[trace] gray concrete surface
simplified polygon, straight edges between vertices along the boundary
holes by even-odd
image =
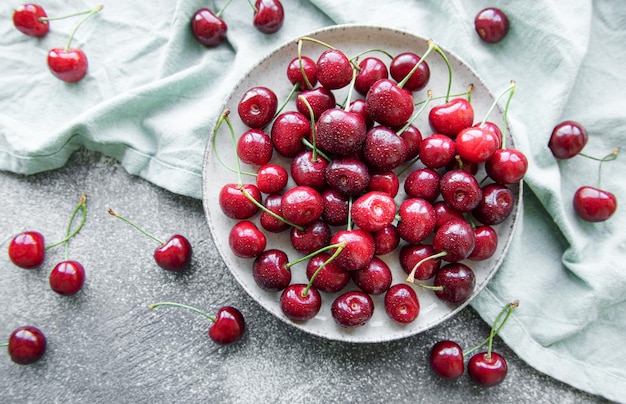
[[[221,262],[206,224],[201,201],[172,194],[136,177],[129,176],[117,162],[96,153],[80,150],[62,169],[26,177],[0,172],[0,240],[4,253],[0,254],[0,340],[5,340],[16,326],[31,324],[40,327],[48,337],[48,351],[42,360],[32,366],[13,365],[3,348],[0,352],[0,403],[79,403],[168,403],[173,402],[238,403],[423,402],[538,403],[587,403],[603,401],[535,371],[514,355],[498,338],[494,345],[509,360],[509,374],[501,385],[488,389],[477,387],[466,375],[453,382],[442,381],[430,371],[426,361],[430,347],[441,338],[453,338],[468,347],[483,339],[490,329],[470,307],[462,311],[458,316],[420,335],[389,343],[357,345],[328,341],[300,332],[268,314],[242,290]],[[84,264],[88,277],[83,291],[72,297],[57,296],[48,286],[48,275],[55,263],[63,259],[63,248],[50,250],[41,269],[21,270],[10,262],[5,251],[12,235],[28,229],[41,231],[51,241],[62,238],[72,210],[82,192],[88,195],[88,217],[84,228],[70,244],[69,256]],[[160,300],[173,300],[215,312],[222,305],[231,304],[239,307],[247,319],[248,331],[241,343],[225,347],[216,346],[206,334],[210,322],[189,312],[166,309],[150,311],[147,306]],[[106,213],[108,206],[164,239],[176,231],[187,236],[195,249],[191,269],[176,276],[157,268],[151,256],[156,244]]]

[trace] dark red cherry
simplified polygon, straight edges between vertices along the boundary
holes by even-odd
[[[71,48],[67,49],[61,48],[53,48],[48,52],[47,61],[49,69],[54,76],[63,81],[70,83],[78,82],[84,78],[88,69],[88,60],[86,55],[81,49]]]
[[[399,179],[397,175],[393,170],[379,172],[377,171],[370,173],[370,180],[368,184],[367,191],[376,191],[383,192],[395,198],[396,195],[398,194],[400,183]]]
[[[396,249],[400,243],[401,238],[399,232],[394,224],[390,224],[377,231],[372,233],[374,239],[375,245],[375,255],[385,255],[390,253]]]
[[[388,290],[392,283],[392,272],[388,265],[381,259],[375,256],[374,256],[366,266],[351,272],[352,279],[356,286],[364,292],[373,295],[379,295],[384,293]]]
[[[333,302],[331,306],[331,314],[335,322],[342,327],[351,328],[359,327],[365,325],[372,317],[374,310],[374,303],[371,297],[367,294],[361,291],[350,291],[338,296]]]
[[[493,256],[497,248],[498,242],[498,237],[496,231],[490,226],[478,226],[474,229],[475,237],[475,246],[472,252],[468,257],[470,260],[477,261],[485,260]]]
[[[423,198],[408,198],[402,202],[398,211],[400,218],[398,228],[401,238],[410,243],[419,243],[428,237],[434,230],[436,222],[436,217],[435,212],[431,204]]]
[[[443,168],[455,159],[456,149],[454,142],[449,136],[435,133],[423,139],[420,145],[419,159],[426,166],[433,169]]]
[[[319,313],[322,303],[322,299],[320,294],[314,286],[310,287],[306,284],[298,284],[290,285],[282,291],[280,298],[280,306],[283,313],[286,317],[293,321],[305,321],[313,318]]]
[[[312,285],[320,291],[327,293],[335,293],[341,291],[349,282],[351,278],[351,272],[341,267],[334,261],[330,261],[324,265],[324,266],[316,276],[312,283]],[[307,278],[310,280],[311,278],[324,263],[331,258],[331,254],[323,252],[314,256],[308,261],[306,271]]]
[[[615,212],[617,208],[617,199],[613,193],[589,186],[582,186],[574,193],[573,203],[574,209],[579,217],[586,221],[593,222],[601,222],[610,218]]]
[[[430,168],[417,169],[409,173],[404,182],[404,189],[406,194],[411,198],[422,198],[432,203],[437,199],[440,193],[440,182],[441,178],[438,172]]]
[[[354,87],[357,92],[364,96],[366,95],[372,85],[377,81],[381,79],[388,79],[388,69],[384,62],[375,57],[366,57],[359,64],[359,69],[355,80]]]
[[[324,112],[336,106],[335,98],[333,92],[324,87],[319,87],[311,89],[306,89],[301,92],[296,99],[296,109],[305,116],[310,118],[310,113],[313,112],[314,120],[317,121]],[[308,110],[310,106],[311,110]]]
[[[362,268],[369,264],[374,256],[375,248],[373,236],[368,232],[361,229],[353,229],[351,230],[340,230],[333,234],[330,241],[331,245],[345,243],[343,250],[336,256],[335,260],[339,266],[347,270],[352,271]],[[337,250],[332,249],[331,254]]]
[[[458,262],[445,265],[439,270],[435,276],[433,286],[441,286],[442,290],[436,290],[435,293],[438,298],[448,303],[457,304],[464,302],[469,298],[473,291],[475,286],[475,275],[472,269],[468,266]]]
[[[276,249],[268,249],[258,256],[253,263],[252,274],[256,284],[264,291],[273,292],[277,292],[283,290],[290,284],[292,276],[291,271],[287,264],[289,263],[288,257],[283,251]]]
[[[288,224],[265,211],[263,211],[259,219],[260,225],[266,230],[273,233],[279,233],[290,228],[289,224]],[[266,196],[264,203],[265,208],[272,212],[282,218],[282,209],[281,207],[282,195],[276,194]]]
[[[385,310],[388,316],[393,320],[401,324],[407,324],[412,322],[418,317],[420,310],[420,306],[418,297],[414,289],[408,285],[403,283],[401,284],[396,284],[391,286],[385,294],[384,303]]]
[[[356,195],[365,191],[369,185],[370,177],[368,168],[364,162],[357,158],[352,157],[336,158],[330,162],[326,170],[325,177],[329,186],[344,195]]]
[[[355,225],[362,229],[370,232],[374,232],[382,229],[394,221],[396,214],[396,207],[395,200],[389,194],[376,191],[370,191],[354,200],[351,210],[351,216]]]
[[[481,127],[482,125],[482,129],[487,131],[494,135],[498,141],[498,145],[497,148],[501,148],[502,141],[503,135],[498,125],[490,121],[485,121],[484,123],[480,122],[476,123],[473,127]]]
[[[290,238],[291,243],[294,249],[302,254],[306,255],[311,254],[327,246],[332,236],[332,232],[328,224],[321,220],[317,220],[311,224],[306,226],[302,230],[294,226],[291,231]]]
[[[333,108],[327,110],[322,113],[316,125],[317,141],[317,145],[320,149],[340,155],[344,156],[353,154],[361,148],[365,140],[367,131],[364,121],[360,115],[356,113],[337,108]]]
[[[321,85],[331,90],[343,88],[349,84],[352,79],[353,73],[353,68],[347,56],[341,51],[337,49],[328,49],[321,54],[318,59],[316,65],[317,79]]]
[[[528,163],[527,159],[523,153],[516,149],[504,148],[506,149],[498,149],[490,159],[486,161],[485,168],[488,175],[496,182],[502,184],[513,184],[519,182],[524,176],[528,168]]]
[[[464,372],[464,362],[463,351],[460,345],[454,341],[444,340],[436,343],[431,349],[429,360],[430,365],[432,370],[439,376],[446,379],[455,379],[461,376]]]
[[[501,355],[494,352],[481,352],[472,356],[468,362],[468,373],[475,382],[486,387],[490,387],[498,384],[502,382],[506,376],[508,370],[506,360]]]
[[[414,105],[411,92],[398,86],[394,81],[387,79],[381,79],[372,85],[366,96],[366,108],[371,118],[382,125],[390,127],[400,127],[409,120],[414,110]]]
[[[448,253],[442,259],[451,262],[458,262],[468,257],[475,247],[475,236],[474,231],[470,224],[463,220],[450,220],[436,230],[433,240],[433,247],[436,253],[444,252]]]
[[[407,160],[407,147],[403,138],[399,136],[389,128],[385,126],[376,126],[367,131],[363,145],[363,153],[366,163],[375,170],[385,171],[394,169]]]
[[[480,203],[482,196],[482,191],[478,182],[472,174],[462,170],[454,170],[446,172],[441,178],[440,185],[441,195],[445,203],[455,210],[464,213],[472,210]]]
[[[31,269],[40,266],[44,260],[45,256],[44,236],[40,233],[35,231],[27,231],[16,235],[9,244],[8,251],[8,255],[12,262],[19,267],[26,269]]]
[[[316,221],[320,218],[323,211],[323,201],[321,195],[314,189],[308,186],[298,185],[286,191],[283,195],[281,204],[284,218],[295,225],[304,226],[308,225]]]
[[[436,254],[436,253],[432,245],[428,244],[405,244],[400,250],[399,257],[399,261],[402,268],[407,275],[411,273],[414,267],[423,260]],[[414,278],[418,280],[426,280],[432,278],[439,269],[441,264],[441,258],[432,258],[421,263],[416,269],[414,273]]]
[[[483,41],[490,44],[499,42],[505,38],[508,33],[510,24],[506,14],[498,8],[491,7],[481,10],[476,16],[474,22],[476,32]]]
[[[509,216],[513,209],[515,202],[513,193],[507,186],[493,183],[484,186],[482,189],[482,196],[480,202],[472,212],[472,215],[480,222],[486,225],[495,225],[501,223]]]
[[[256,0],[255,5],[255,11],[253,20],[253,24],[257,30],[265,34],[273,34],[280,30],[284,22],[284,8],[279,0]]]
[[[401,82],[411,71],[421,59],[419,56],[411,52],[405,52],[397,55],[393,58],[390,64],[390,73],[392,78],[398,82]],[[430,70],[428,65],[424,60],[413,73],[406,83],[404,84],[404,88],[410,91],[418,91],[425,88],[430,78]]]
[[[169,238],[166,242],[156,248],[153,255],[156,263],[163,269],[174,272],[180,271],[187,267],[191,260],[192,252],[192,248],[187,238],[179,234],[175,234]]]
[[[367,112],[367,107],[364,99],[357,98],[359,99],[352,100],[349,107],[349,111],[359,114],[363,119],[366,125],[366,128],[369,129],[373,127],[374,123],[373,119],[369,115]]]
[[[241,161],[248,164],[261,165],[267,164],[271,160],[273,153],[273,147],[271,139],[267,133],[259,129],[251,129],[244,132],[239,138],[237,144],[237,154]]]
[[[226,23],[223,20],[210,10],[206,8],[201,8],[194,13],[191,20],[191,28],[194,38],[201,44],[208,47],[213,47],[219,45],[226,37],[228,28]]]
[[[257,201],[261,204],[262,200],[261,193],[256,185],[249,184],[245,184],[242,186],[232,183],[227,183],[221,189],[218,198],[220,207],[223,213],[230,218],[238,220],[249,219],[258,212],[259,208],[243,194],[241,188],[242,188]]]
[[[222,345],[230,345],[240,340],[245,332],[245,320],[241,312],[237,308],[230,306],[224,306],[217,311],[214,323],[210,328],[208,334],[211,339],[216,343]]]
[[[403,139],[407,148],[407,161],[412,160],[419,155],[420,148],[423,137],[421,133],[417,127],[413,125],[409,125],[405,130],[400,133],[400,137]]]
[[[278,153],[285,157],[292,158],[305,149],[302,139],[309,137],[310,133],[311,124],[306,116],[296,111],[288,111],[280,114],[275,119],[271,129],[271,137],[274,147]]]
[[[251,128],[260,129],[268,125],[276,113],[278,104],[278,100],[276,94],[269,88],[261,86],[257,86],[249,89],[242,96],[238,104],[238,115],[244,124]]]
[[[292,85],[299,84],[298,88],[300,91],[314,88],[317,83],[317,73],[316,62],[306,56],[302,56],[299,58],[297,57],[291,60],[287,68],[287,77]],[[310,86],[307,85],[307,79]]]
[[[453,209],[443,201],[439,201],[432,204],[436,214],[436,228],[440,227],[445,223],[453,219],[464,220],[464,217],[462,213]]]
[[[311,187],[320,192],[324,190],[327,186],[325,178],[325,172],[328,165],[328,162],[318,154],[314,155],[313,150],[305,150],[300,153],[291,160],[290,167],[291,176],[297,185],[302,185]]]
[[[241,258],[253,258],[259,256],[265,249],[267,242],[266,237],[262,231],[261,232],[254,223],[244,219],[243,221],[237,222],[230,230],[228,239],[230,248],[233,254]]]
[[[446,135],[454,138],[462,130],[473,125],[474,119],[474,112],[470,103],[465,98],[455,98],[442,105],[434,106],[429,113],[429,122],[433,132]]]
[[[349,205],[348,198],[335,189],[327,189],[322,192],[322,197],[324,204],[324,210],[322,215],[322,219],[331,226],[339,226],[346,225],[348,221]]]
[[[60,262],[54,267],[49,276],[49,283],[52,290],[61,295],[73,295],[82,289],[85,279],[85,271],[83,265],[77,261],[71,260]]]
[[[548,145],[553,155],[559,159],[568,159],[580,153],[585,146],[588,140],[588,134],[586,129],[580,123],[570,120],[566,120],[556,125],[552,132]]]
[[[22,326],[15,329],[11,334],[8,341],[8,353],[14,363],[22,365],[32,364],[40,359],[45,354],[47,343],[47,339],[41,330],[33,326]]]
[[[49,23],[46,19],[47,15],[44,9],[40,5],[32,4],[25,4],[15,8],[13,15],[13,23],[17,30],[28,36],[39,37],[44,37],[49,31]]]
[[[275,194],[283,190],[286,186],[289,179],[289,175],[286,169],[279,165],[270,163],[261,166],[257,171],[257,175],[256,184],[259,191],[268,194]]]

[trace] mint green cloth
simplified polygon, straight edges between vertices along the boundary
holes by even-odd
[[[504,304],[517,299],[521,305],[500,335],[524,361],[544,373],[584,390],[617,401],[626,401],[626,213],[622,207],[608,222],[593,224],[578,220],[572,209],[572,195],[578,186],[597,184],[598,162],[580,157],[556,162],[546,145],[553,127],[565,118],[580,121],[590,132],[586,153],[602,157],[617,146],[626,146],[626,111],[622,93],[626,86],[626,8],[616,1],[518,2],[493,1],[487,5],[501,7],[511,19],[511,30],[505,41],[491,46],[481,42],[474,31],[473,18],[487,3],[478,0],[421,2],[408,0],[369,1],[351,0],[285,0],[286,22],[277,35],[262,35],[251,26],[252,11],[247,1],[234,1],[223,14],[229,25],[228,42],[209,50],[196,43],[190,34],[189,22],[194,10],[204,6],[217,11],[226,1],[156,0],[104,0],[104,10],[82,25],[73,44],[87,52],[90,64],[88,76],[78,84],[61,83],[48,72],[45,60],[48,49],[63,46],[76,20],[54,21],[49,35],[42,40],[23,36],[9,22],[16,3],[4,2],[0,12],[0,154],[0,169],[27,174],[58,168],[81,146],[119,159],[127,170],[173,192],[201,199],[201,170],[205,144],[224,98],[246,70],[273,49],[305,33],[332,24],[352,23],[378,25],[403,29],[435,41],[470,64],[493,92],[501,91],[513,78],[518,84],[509,115],[519,148],[529,157],[530,166],[526,179],[524,214],[507,258],[496,276],[471,305],[491,324]],[[622,155],[603,167],[602,187],[614,193],[620,202],[626,200],[626,157]],[[50,0],[44,5],[50,17],[95,6],[84,1],[69,3]]]

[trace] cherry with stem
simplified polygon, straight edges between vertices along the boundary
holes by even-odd
[[[28,325],[16,328],[10,335],[8,342],[4,343],[0,343],[0,347],[7,347],[9,355],[12,361],[17,364],[24,365],[35,363],[43,356],[46,350],[47,340],[43,332],[38,327]]]
[[[576,214],[582,219],[589,222],[600,222],[608,220],[614,214],[617,209],[617,197],[612,193],[602,189],[601,180],[601,171],[603,163],[614,160],[618,157],[619,148],[615,148],[610,154],[602,158],[596,158],[585,154],[584,156],[594,160],[599,161],[597,186],[582,186],[578,188],[573,197],[573,204]]]

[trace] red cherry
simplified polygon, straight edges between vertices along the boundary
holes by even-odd
[[[77,261],[71,260],[60,262],[54,267],[49,276],[49,282],[52,290],[61,295],[73,295],[82,289],[85,279],[85,271],[83,265]]]
[[[34,231],[26,231],[15,236],[11,241],[8,248],[8,253],[9,257],[14,264],[25,269],[30,269],[38,267],[44,261],[45,255],[44,237],[41,233]]]
[[[351,276],[353,281],[358,288],[370,295],[379,295],[387,292],[392,283],[392,272],[388,265],[381,259],[375,256],[374,256],[366,266],[351,272]]]
[[[262,199],[261,193],[257,186],[250,184],[245,184],[242,186],[232,183],[224,185],[220,191],[219,197],[218,201],[221,209],[224,214],[232,219],[241,220],[248,219],[255,215],[259,210],[258,206],[249,200],[242,192],[242,188],[254,199],[260,203]]]
[[[474,22],[476,32],[482,40],[488,43],[497,43],[504,39],[508,33],[510,24],[506,14],[497,8],[491,7],[481,10],[476,16]]]
[[[312,89],[317,83],[316,63],[310,57],[302,56],[299,58],[297,57],[291,60],[287,68],[287,76],[292,85],[299,84],[298,89],[301,91],[308,89]],[[307,87],[307,80],[311,87]]]
[[[269,135],[261,129],[251,129],[244,132],[239,138],[237,144],[237,155],[242,162],[255,165],[263,165],[269,163],[273,154],[273,146]]]
[[[590,186],[582,186],[574,193],[573,203],[575,211],[579,217],[586,221],[593,222],[601,222],[610,218],[615,212],[617,208],[617,199],[613,193]]]
[[[257,30],[265,34],[273,34],[280,30],[284,22],[284,8],[279,0],[256,0],[255,5],[255,11],[253,20],[253,24]]]
[[[420,310],[419,298],[413,288],[406,284],[395,284],[389,288],[384,297],[384,305],[387,315],[393,320],[402,324],[407,324],[412,322],[418,317]]]
[[[294,157],[290,164],[290,168],[291,176],[297,185],[301,185],[308,186],[320,192],[327,188],[325,177],[325,171],[328,165],[328,162],[318,154],[316,156],[312,150],[305,150]]]
[[[201,44],[208,47],[213,47],[219,45],[226,37],[228,28],[226,23],[218,16],[210,10],[206,8],[201,8],[194,13],[191,20],[191,28],[194,38]]]
[[[372,85],[366,96],[366,109],[371,118],[382,125],[390,127],[399,127],[406,123],[414,112],[414,105],[411,92],[406,89],[400,87],[394,81],[387,79],[381,79]]]
[[[336,101],[332,91],[324,87],[319,87],[311,89],[306,89],[301,92],[296,99],[296,110],[309,118],[312,111],[315,122],[318,121],[322,114],[326,111],[335,107],[336,105]]]
[[[32,4],[24,4],[15,9],[13,16],[13,24],[18,30],[26,35],[37,37],[44,37],[49,31],[49,22],[46,20],[47,16],[45,10],[40,5]]]
[[[22,365],[31,364],[39,360],[45,353],[47,342],[45,335],[37,328],[33,326],[22,326],[14,330],[9,337],[8,346],[8,352],[13,362]]]
[[[460,157],[467,161],[476,163],[486,161],[493,156],[496,150],[500,147],[501,141],[491,132],[485,129],[477,127],[469,127],[460,131],[455,140],[456,150]]]
[[[458,262],[468,257],[475,247],[475,234],[473,229],[469,223],[464,220],[455,220],[454,219],[445,223],[436,230],[433,240],[433,247],[436,253],[445,252],[447,254],[441,258],[449,262]]]
[[[399,209],[400,220],[398,226],[398,230],[403,240],[412,243],[418,243],[427,238],[434,230],[436,222],[436,215],[433,207],[429,202],[421,198],[409,198],[402,202]]]
[[[317,78],[321,85],[331,90],[343,88],[349,84],[353,75],[353,68],[347,56],[341,51],[337,49],[328,49],[321,54],[318,59],[316,64]]]
[[[245,220],[237,223],[232,227],[228,238],[230,247],[233,254],[241,258],[253,258],[259,256],[265,249],[267,241],[264,233],[252,222]]]
[[[524,176],[528,168],[528,160],[522,152],[516,149],[505,148],[503,149],[498,149],[490,159],[486,161],[485,165],[486,173],[496,182],[502,184],[513,184],[519,182]]]
[[[498,237],[496,231],[490,226],[478,226],[474,230],[476,243],[474,249],[468,257],[470,260],[477,261],[485,260],[493,256],[497,248],[498,242]]]
[[[331,238],[332,233],[329,225],[321,220],[318,220],[309,225],[305,226],[303,230],[296,227],[292,227],[290,237],[291,244],[295,250],[305,255],[311,254],[316,251],[328,245]]]
[[[269,163],[261,166],[257,172],[256,184],[259,191],[268,194],[275,194],[283,190],[286,186],[289,179],[289,175],[284,167],[274,164]]]
[[[473,125],[474,119],[474,112],[470,103],[465,98],[455,98],[444,104],[436,106],[431,109],[429,113],[429,122],[432,129],[435,133],[443,134],[455,138],[460,131]]]
[[[331,314],[336,323],[342,327],[351,328],[359,327],[365,325],[372,317],[374,310],[374,303],[372,299],[368,294],[361,291],[350,291],[338,296],[333,302],[331,306]]]
[[[360,228],[370,232],[374,232],[382,229],[394,221],[396,212],[396,206],[393,197],[386,193],[374,191],[370,191],[356,199],[353,203],[351,211],[351,215],[354,223]]]
[[[341,155],[352,155],[361,148],[366,138],[366,125],[360,114],[337,108],[333,108],[327,110],[322,113],[317,123],[316,129],[317,133],[317,144],[320,149]]]
[[[475,285],[475,275],[472,269],[467,265],[460,263],[450,263],[442,267],[435,276],[433,285],[443,289],[435,291],[436,296],[443,301],[454,304],[459,304],[466,301],[473,292]]]
[[[434,133],[421,141],[419,156],[421,162],[427,167],[434,169],[442,168],[449,164],[454,158],[456,154],[456,147],[454,141],[447,135]]]
[[[225,306],[218,309],[215,320],[208,333],[209,337],[216,343],[222,345],[227,345],[235,343],[241,339],[245,331],[245,320],[241,312],[237,308],[230,306]]]
[[[278,115],[274,121],[271,130],[271,135],[272,143],[277,152],[282,156],[292,158],[305,149],[302,139],[309,137],[311,125],[306,116],[296,111],[287,111]]]
[[[482,386],[489,387],[496,385],[502,382],[506,376],[507,372],[507,364],[505,359],[499,354],[492,352],[488,355],[487,351],[473,355],[468,362],[468,373],[473,380]]]
[[[361,229],[354,229],[350,230],[341,230],[337,232],[331,237],[330,244],[332,245],[341,243],[345,243],[345,248],[336,256],[335,261],[339,266],[347,270],[351,271],[363,268],[368,265],[374,256],[375,250],[375,246],[373,236],[368,232]],[[337,250],[333,250],[332,253]]]
[[[580,153],[588,141],[588,134],[585,128],[578,122],[568,120],[560,123],[555,126],[552,132],[548,145],[553,155],[559,159],[568,159]]]
[[[54,48],[49,51],[47,58],[47,63],[52,74],[60,80],[71,83],[77,82],[84,78],[88,69],[88,62],[86,54],[82,50],[74,48],[65,49],[61,48]]]
[[[257,86],[249,89],[243,95],[238,104],[238,114],[244,124],[251,128],[259,129],[264,127],[269,124],[277,111],[278,101],[276,94],[269,88],[261,86]]]
[[[407,275],[411,273],[416,264],[422,262],[415,270],[414,275],[414,279],[425,280],[432,278],[440,268],[441,262],[441,258],[434,258],[422,261],[423,260],[436,254],[436,252],[431,244],[405,244],[400,250],[399,257],[399,261],[402,268]]]
[[[373,57],[366,57],[359,64],[359,68],[354,85],[355,90],[364,96],[366,95],[372,85],[379,80],[388,78],[388,70],[384,62],[377,58]]]
[[[436,343],[431,349],[429,360],[432,370],[439,376],[446,379],[455,379],[461,376],[464,371],[464,362],[463,351],[460,345],[454,341],[444,340]]]
[[[292,188],[285,192],[282,198],[281,204],[282,208],[283,216],[286,220],[296,225],[305,226],[313,223],[321,217],[323,210],[323,200],[320,194],[314,189],[308,186],[299,185]]]
[[[367,189],[369,191],[374,191],[383,192],[389,195],[393,198],[398,194],[400,184],[399,179],[396,173],[390,170],[391,171],[375,172],[371,173],[370,178]]]
[[[259,221],[260,225],[266,230],[273,233],[279,233],[290,228],[290,225],[270,214],[264,210],[261,214]],[[282,210],[281,205],[282,195],[278,194],[267,195],[264,204],[266,209],[281,217],[282,217]]]
[[[313,286],[320,291],[327,293],[335,293],[340,291],[348,284],[351,279],[351,272],[341,267],[334,261],[327,262],[321,270],[316,275],[312,283]],[[307,264],[306,273],[309,280],[318,270],[332,255],[323,252],[316,255],[309,260]]]
[[[268,249],[258,256],[255,260],[252,267],[253,271],[252,274],[256,284],[263,290],[269,292],[277,292],[286,288],[291,283],[291,271],[289,265],[288,257],[285,252],[277,249]]]
[[[283,290],[280,297],[280,306],[283,313],[286,317],[294,321],[305,321],[311,319],[317,315],[321,309],[322,299],[320,294],[315,287],[310,287],[306,284],[292,284]]]
[[[399,232],[395,224],[390,224],[377,231],[372,233],[373,238],[374,236],[375,248],[375,255],[385,255],[390,253],[396,249],[400,243],[401,238]]]
[[[183,270],[191,261],[192,252],[192,248],[190,243],[183,235],[175,234],[168,239],[165,243],[155,249],[154,254],[155,262],[162,268],[169,271],[176,272]]]
[[[397,55],[393,58],[390,64],[390,73],[393,79],[400,82],[409,74],[414,67],[422,59],[417,55],[410,52],[405,52]],[[402,87],[410,91],[418,91],[424,89],[430,78],[430,70],[428,65],[424,60],[413,73],[404,86]]]

